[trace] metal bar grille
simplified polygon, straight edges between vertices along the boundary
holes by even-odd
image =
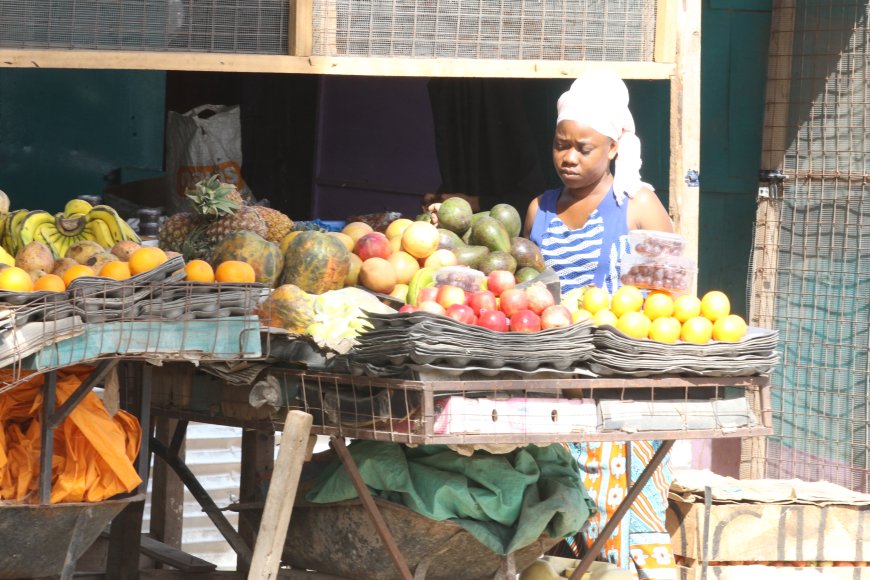
[[[280,54],[288,54],[288,19],[289,3],[285,0],[0,0],[0,48],[32,48],[81,49]]]
[[[763,260],[768,272],[762,274],[751,289],[751,314],[754,320],[769,320],[780,331],[782,362],[773,377],[774,436],[768,440],[766,460],[767,477],[832,481],[858,491],[870,491],[870,443],[868,403],[870,396],[870,324],[870,203],[866,202],[870,186],[870,94],[867,47],[870,42],[870,4],[865,0],[822,2],[810,0],[779,0],[774,7],[774,20],[786,13],[794,21],[790,71],[773,70],[788,86],[787,90],[768,94],[768,109],[787,106],[787,114],[768,117],[765,128],[765,147],[784,134],[783,172],[791,178],[785,182],[781,200],[774,200],[776,218],[756,225],[776,230],[755,235],[757,239],[775,241],[776,261]],[[754,252],[755,266],[759,265],[764,247],[757,244]]]
[[[653,61],[657,0],[319,0],[314,3],[314,54],[320,56],[351,56],[482,59],[593,61]]]

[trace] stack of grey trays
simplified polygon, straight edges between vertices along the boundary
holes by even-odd
[[[596,327],[594,335],[595,350],[589,367],[592,371],[602,376],[619,375],[643,377],[667,374],[722,377],[729,376],[751,376],[770,372],[779,359],[776,349],[779,334],[775,331],[754,327],[748,328],[746,336],[735,343],[713,342],[702,345],[680,342],[673,344],[667,344],[647,339],[634,339],[611,326]]]
[[[461,323],[448,317],[423,312],[386,314],[366,313],[373,327],[360,334],[356,345],[347,356],[355,362],[378,366],[417,365],[424,368],[466,369],[471,367],[487,369],[493,373],[512,370],[535,371],[569,371],[588,360],[593,350],[591,324],[582,323],[562,328],[547,329],[536,333],[500,332],[481,327]]]
[[[67,298],[65,293],[39,291],[24,293],[2,291],[0,295],[0,368],[17,362],[49,345],[64,339],[79,335],[84,332],[83,321]]]
[[[99,277],[81,277],[74,280],[68,288],[68,295],[76,312],[87,323],[146,320],[187,320],[251,315],[266,287],[258,284],[210,284],[185,282],[184,261],[179,255],[153,269],[121,281]]]

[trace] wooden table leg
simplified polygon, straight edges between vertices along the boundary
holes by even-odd
[[[653,456],[638,478],[629,489],[625,497],[599,534],[592,545],[582,559],[572,575],[570,580],[580,580],[584,574],[599,555],[606,541],[613,533],[623,518],[629,511],[633,503],[640,494],[645,486],[674,444],[674,440],[665,440]]]
[[[275,431],[244,429],[242,435],[239,498],[239,504],[264,502],[267,494],[266,490],[274,468],[275,450]],[[254,546],[256,537],[257,529],[249,520],[240,513],[238,524],[239,534],[249,546]],[[238,558],[237,565],[237,571],[247,573],[249,564]]]
[[[353,459],[345,445],[343,437],[331,437],[330,446],[336,451],[350,478],[366,511],[373,523],[378,534],[383,542],[396,569],[404,580],[413,580],[413,576],[410,571],[407,564],[368,489]]]
[[[123,509],[113,520],[111,525],[106,568],[106,578],[111,578],[115,580],[139,580],[141,533],[145,500],[132,502]]]

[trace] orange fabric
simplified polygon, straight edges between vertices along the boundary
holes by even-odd
[[[133,491],[141,482],[133,463],[137,456],[142,435],[138,419],[121,410],[112,418],[98,396],[91,392],[75,407],[61,425],[55,429],[52,467],[51,502],[95,502],[105,500],[119,493]],[[25,500],[34,499],[39,480],[40,432],[40,411],[43,402],[41,388],[45,378],[40,375],[0,396],[0,500]],[[92,371],[92,367],[79,365],[58,371],[56,397],[58,408],[71,396]]]

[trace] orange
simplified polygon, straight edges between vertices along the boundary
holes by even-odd
[[[695,344],[706,344],[711,340],[712,336],[713,323],[708,319],[702,316],[698,316],[689,319],[683,323],[680,337],[682,341]]]
[[[66,290],[66,285],[60,276],[53,274],[45,274],[36,280],[33,289],[35,291],[41,291],[62,292]]]
[[[186,278],[188,281],[210,283],[215,281],[215,274],[211,265],[203,260],[195,259],[188,262],[185,266]]]
[[[682,295],[674,300],[674,311],[673,316],[682,323],[689,319],[701,315],[701,302],[696,296],[688,295]]]
[[[595,313],[592,317],[592,321],[595,325],[600,326],[616,326],[618,319],[613,312],[608,309],[603,309]]]
[[[417,259],[406,252],[402,251],[398,251],[390,255],[387,259],[392,265],[395,271],[398,284],[408,284],[420,267]]]
[[[610,308],[617,317],[619,317],[628,312],[639,312],[644,302],[643,294],[637,287],[629,285],[625,285],[615,291],[611,299]]]
[[[131,274],[134,275],[149,271],[167,261],[167,256],[163,250],[154,246],[143,246],[132,253],[128,260],[130,268]]]
[[[129,278],[131,275],[130,267],[128,262],[116,261],[107,263],[100,269],[99,276],[112,278],[116,280],[123,280]]]
[[[730,314],[717,320],[713,325],[712,339],[723,342],[736,342],[745,336],[747,329],[747,323],[738,315]]]
[[[355,244],[360,237],[375,230],[367,223],[357,221],[359,222],[353,222],[346,224],[340,232],[351,237],[354,243]]]
[[[679,340],[681,333],[681,324],[675,317],[659,317],[652,321],[649,332],[649,338],[656,341],[671,344]]]
[[[674,313],[674,302],[668,294],[662,293],[651,293],[644,302],[643,311],[651,321],[663,317],[671,317]]]
[[[713,322],[729,314],[730,312],[730,302],[726,294],[720,291],[709,291],[701,299],[701,315]]]
[[[96,276],[96,273],[89,267],[81,264],[77,264],[66,270],[63,276],[63,280],[67,287],[71,284],[71,282],[77,278],[87,276]]]
[[[405,229],[413,223],[413,221],[407,218],[399,218],[389,223],[385,231],[385,234],[389,240],[397,237],[401,237]]]
[[[419,259],[428,257],[438,248],[440,241],[440,234],[435,226],[428,222],[419,221],[415,221],[406,228],[402,233],[401,244],[403,250],[415,257]]]
[[[641,312],[627,312],[618,318],[616,328],[632,338],[640,339],[649,337],[648,336],[651,325],[651,321]]]
[[[603,289],[595,287],[591,287],[584,292],[581,304],[582,308],[594,315],[601,310],[609,309],[610,303],[610,297],[608,292]]]
[[[252,266],[245,262],[230,260],[220,263],[215,271],[215,280],[218,282],[253,283],[256,279],[256,275]]]

